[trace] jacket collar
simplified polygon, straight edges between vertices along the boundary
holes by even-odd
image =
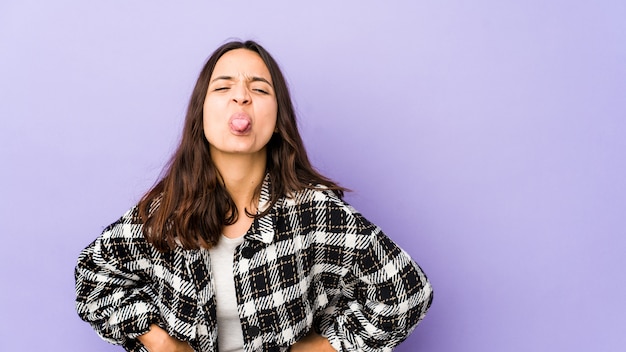
[[[268,244],[273,242],[275,234],[275,226],[278,207],[280,207],[280,201],[273,205],[274,206],[267,214],[259,218],[255,219],[253,227],[253,232],[247,235],[248,239],[259,241]],[[267,173],[264,178],[259,199],[258,212],[264,212],[270,205],[270,180],[269,173]]]

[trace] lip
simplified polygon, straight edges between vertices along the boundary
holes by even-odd
[[[247,113],[243,112],[234,113],[229,119],[228,123],[231,133],[238,135],[244,135],[248,134],[251,130],[252,126],[252,119]]]

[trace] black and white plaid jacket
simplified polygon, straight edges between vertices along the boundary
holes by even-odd
[[[275,204],[269,214],[254,221],[242,244],[237,248],[233,265],[239,314],[244,334],[245,351],[286,351],[312,328],[328,338],[337,351],[389,351],[405,339],[423,317],[432,300],[431,286],[417,264],[374,225],[328,190],[304,190]],[[137,219],[135,207],[120,219],[106,228],[102,235],[81,252],[75,272],[78,314],[93,327],[102,338],[112,343],[123,345],[127,351],[147,351],[135,338],[149,330],[150,324],[155,323],[167,330],[170,335],[189,342],[196,352],[217,351],[217,333],[214,295],[217,288],[212,285],[210,261],[208,250],[185,250],[180,248],[161,254],[143,238],[142,225]],[[267,180],[261,192],[261,207],[269,198]]]

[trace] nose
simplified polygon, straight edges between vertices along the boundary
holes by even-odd
[[[233,101],[238,104],[245,105],[250,103],[250,95],[246,86],[244,85],[239,84],[232,88],[233,95],[232,96]]]

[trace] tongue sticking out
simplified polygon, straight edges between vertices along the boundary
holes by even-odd
[[[235,117],[237,118],[233,118],[230,122],[230,127],[233,132],[240,133],[244,133],[248,131],[251,126],[250,120],[244,117]]]

